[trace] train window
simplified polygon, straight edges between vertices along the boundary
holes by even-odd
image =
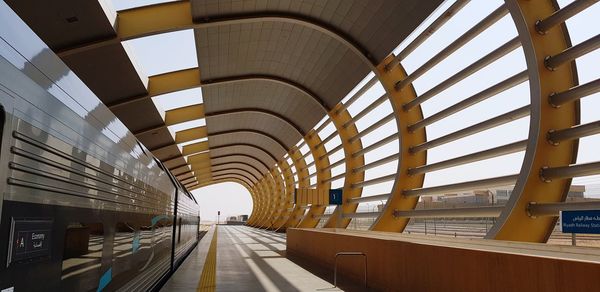
[[[63,254],[61,280],[61,290],[66,291],[87,291],[94,290],[98,287],[101,276],[101,263],[104,240],[104,231],[102,223],[81,223],[77,222],[68,224],[66,229],[63,250]]]

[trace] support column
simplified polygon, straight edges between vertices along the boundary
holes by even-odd
[[[416,97],[416,93],[412,84],[404,87],[402,90],[397,90],[394,85],[399,81],[405,79],[407,75],[401,64],[390,66],[388,71],[385,66],[394,60],[394,56],[390,55],[380,64],[376,67],[376,72],[389,97],[396,117],[399,138],[399,155],[397,175],[391,194],[386,204],[382,213],[371,227],[371,230],[382,231],[402,232],[410,220],[404,217],[398,218],[393,216],[395,211],[405,211],[414,209],[418,201],[418,197],[407,197],[402,194],[402,190],[419,188],[423,186],[424,178],[424,174],[408,176],[408,168],[426,165],[426,151],[422,151],[414,154],[410,152],[410,147],[425,142],[426,138],[425,128],[418,129],[413,132],[408,131],[407,126],[423,119],[422,108],[418,106],[408,111],[403,110],[403,105]]]
[[[342,105],[338,104],[330,113],[330,118],[335,126],[343,147],[346,173],[344,177],[343,196],[343,204],[337,207],[331,216],[324,225],[324,228],[346,228],[352,219],[344,218],[338,223],[341,214],[355,213],[359,203],[351,203],[351,198],[361,197],[362,187],[353,187],[354,184],[364,181],[364,171],[356,172],[352,170],[364,166],[364,155],[353,156],[353,154],[363,149],[361,139],[351,139],[359,134],[354,121],[345,126],[352,118],[347,109],[341,110]]]
[[[553,14],[559,8],[555,1],[545,0],[533,1],[507,0],[506,4],[513,18],[521,41],[527,64],[531,103],[530,108],[531,116],[528,143],[523,164],[513,192],[497,222],[488,234],[487,238],[506,240],[538,242],[546,242],[555,225],[557,218],[551,216],[534,218],[529,216],[527,209],[530,202],[546,203],[551,202],[561,202],[565,200],[571,184],[571,179],[541,180],[540,171],[546,167],[560,167],[576,163],[578,139],[552,144],[547,139],[548,133],[556,129],[566,129],[579,124],[579,100],[555,107],[550,104],[549,98],[553,93],[565,91],[578,84],[576,70],[574,61],[550,70],[545,67],[545,57],[558,54],[571,46],[565,24],[558,25],[541,34],[536,31],[536,22]]]

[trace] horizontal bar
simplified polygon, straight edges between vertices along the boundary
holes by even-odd
[[[357,213],[345,213],[343,214],[343,218],[374,218],[378,217],[381,213],[382,212],[361,212]]]
[[[300,170],[302,170],[307,169],[314,165],[315,165],[315,161],[314,160],[311,162],[312,163],[306,164],[307,165]]]
[[[352,188],[358,188],[367,186],[375,184],[389,181],[393,181],[397,176],[397,174],[393,173],[395,174],[392,174],[376,178],[369,180],[356,183],[352,184]]]
[[[351,203],[363,203],[368,202],[379,201],[388,200],[390,196],[389,192],[385,194],[374,195],[372,196],[360,197],[352,198],[348,199],[348,202]]]
[[[552,144],[557,144],[563,141],[571,140],[593,135],[600,133],[600,121],[595,121],[590,123],[579,125],[566,129],[551,131],[547,134],[547,140]]]
[[[408,131],[413,132],[460,111],[498,94],[528,80],[528,71],[522,71],[492,86],[469,97],[447,108],[411,125],[408,126]]]
[[[315,172],[311,174],[310,174],[306,177],[302,180],[308,180],[313,177],[317,175],[318,173],[319,172]]]
[[[303,147],[306,143],[306,140],[305,139],[301,139],[301,143],[297,146],[299,152],[299,149]]]
[[[549,102],[552,106],[557,107],[566,103],[574,101],[593,94],[600,92],[600,78],[587,83],[571,88],[568,90],[558,93],[554,93],[549,96]]]
[[[562,52],[556,55],[547,57],[544,62],[544,65],[550,70],[554,70],[561,65],[565,63],[569,62],[590,52],[600,48],[600,34],[599,34],[591,38],[574,46],[570,47],[566,49]]]
[[[443,91],[468,77],[516,49],[522,45],[518,37],[515,37],[480,59],[471,64],[424,93],[404,105],[403,106],[404,110],[409,110],[433,97]]]
[[[540,172],[540,176],[543,181],[549,182],[555,179],[564,179],[569,178],[586,176],[600,174],[600,162],[591,162],[589,163],[575,164],[567,166],[557,167],[553,167],[543,168]]]
[[[323,172],[329,170],[338,166],[345,163],[345,157],[331,164],[321,170]]]
[[[483,206],[481,207],[467,207],[451,208],[429,209],[422,209],[406,211],[394,211],[394,217],[419,218],[470,218],[493,217],[499,217],[505,206]]]
[[[600,200],[595,201],[566,202],[547,203],[537,202],[530,202],[527,208],[529,215],[533,217],[548,216],[559,216],[560,211],[567,211],[590,210],[600,210]]]
[[[529,105],[525,106],[487,120],[471,126],[446,135],[430,141],[428,141],[410,148],[410,153],[416,153],[448,143],[495,127],[508,123],[526,116],[530,114]]]
[[[388,156],[361,166],[354,169],[353,170],[354,173],[358,173],[387,163],[393,161],[400,159],[399,158],[399,153],[395,153]]]
[[[377,107],[389,99],[388,98],[387,93],[385,93],[382,95],[354,116],[352,116],[350,120],[346,121],[343,125],[344,128],[346,128],[350,125],[361,119],[363,117],[372,111]]]
[[[335,153],[343,148],[343,144],[341,144],[339,145],[322,155],[323,156],[318,157],[319,160],[323,160],[322,159],[331,155]]]
[[[351,143],[357,140],[374,131],[387,123],[395,118],[395,114],[394,111],[375,123],[368,127],[362,131],[357,133],[357,134],[349,139],[350,144]]]
[[[558,10],[548,17],[542,20],[538,20],[535,25],[537,32],[541,34],[545,34],[548,30],[555,26],[564,22],[568,19],[584,10],[598,1],[599,0],[576,0],[562,8]]]
[[[326,127],[328,126],[331,121],[328,117],[328,119],[322,123],[319,127],[315,129],[314,133],[318,134],[320,132]],[[315,147],[316,148],[319,146]]]
[[[482,160],[492,158],[517,152],[525,150],[527,146],[527,140],[520,141],[493,148],[450,159],[435,163],[408,169],[408,175],[415,175],[447,168],[459,165],[465,164]]]
[[[326,182],[334,181],[338,179],[342,178],[346,175],[345,171],[344,173],[339,174],[333,177],[327,178],[329,179],[324,179],[323,182],[328,183]]]
[[[301,161],[299,160],[304,159],[313,153],[312,152],[309,148],[309,151],[308,151],[304,154],[297,160],[295,161]]]
[[[393,133],[383,139],[364,148],[358,151],[353,153],[353,157],[357,157],[380,147],[386,144],[399,139],[398,134],[399,133]]]
[[[508,11],[504,3],[502,5],[474,26],[437,54],[431,58],[424,64],[409,75],[405,79],[398,81],[395,85],[396,90],[400,90],[428,71],[471,40],[477,36],[506,15]]]
[[[373,86],[379,82],[377,75],[375,75],[370,79],[365,83],[365,84],[344,103],[337,109],[335,113],[338,114],[343,111],[345,110],[351,105],[366,92],[372,88]]]
[[[327,143],[337,136],[337,131],[334,130],[331,134],[330,134],[324,139],[315,146],[315,148],[319,148],[320,146],[325,144]]]
[[[511,185],[514,184],[517,179],[518,175],[509,175],[505,176],[464,182],[451,184],[432,187],[428,187],[409,190],[404,190],[403,195],[410,197],[417,196],[441,194],[457,192],[462,191],[468,191],[483,188]]]
[[[470,1],[468,0],[458,0],[452,5],[434,21],[418,36],[397,55],[395,59],[397,62],[389,67],[394,66],[398,64],[402,60],[411,53],[433,34],[448,21]],[[389,69],[386,65],[386,69],[389,70]]]

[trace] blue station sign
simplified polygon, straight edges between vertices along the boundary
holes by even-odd
[[[600,234],[600,210],[580,210],[578,211],[561,211],[560,214],[561,229],[563,233],[573,233],[596,234]]]
[[[342,205],[343,203],[342,195],[343,193],[342,189],[330,189],[329,192],[329,204],[332,205]]]

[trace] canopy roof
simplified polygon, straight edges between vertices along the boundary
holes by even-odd
[[[443,1],[397,0],[364,1],[360,0],[265,1],[253,0],[199,0],[170,2],[118,11],[105,1],[58,0],[54,1],[8,0],[6,1],[47,44],[91,89],[150,151],[168,167],[189,188],[212,182],[213,176],[238,178],[253,184],[267,172],[352,90],[355,86],[426,18]],[[194,30],[198,67],[147,77],[137,64],[123,41],[189,29]],[[152,101],[153,96],[200,87],[204,103],[161,112]],[[206,118],[206,125],[171,133],[168,126]]]

